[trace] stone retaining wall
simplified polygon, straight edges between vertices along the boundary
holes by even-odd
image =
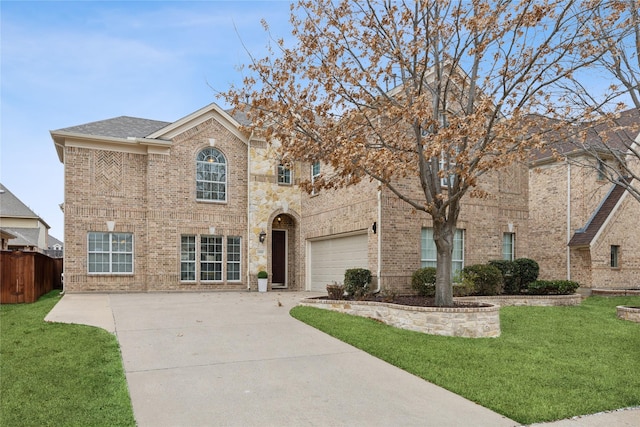
[[[617,306],[617,317],[621,319],[630,321],[640,323],[640,308],[636,307],[621,306]]]
[[[395,327],[436,335],[467,337],[471,338],[494,337],[500,336],[500,328],[499,307],[494,305],[486,307],[460,307],[452,308],[407,306],[389,303],[365,301],[344,301],[309,298],[301,301],[299,305],[315,307],[374,319]]]
[[[571,294],[569,295],[509,295],[487,296],[457,297],[453,299],[458,302],[484,302],[498,305],[502,307],[507,306],[565,306],[580,305],[582,300],[582,296],[578,294]]]
[[[592,295],[605,296],[640,296],[640,289],[593,289],[591,293]]]

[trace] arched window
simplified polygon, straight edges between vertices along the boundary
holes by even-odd
[[[219,150],[210,147],[204,149],[198,153],[196,161],[196,196],[197,200],[215,201],[226,201],[226,186],[227,182],[226,165],[226,160],[223,154]]]

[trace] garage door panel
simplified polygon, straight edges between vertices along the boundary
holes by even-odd
[[[342,237],[310,242],[310,258],[311,290],[315,291],[326,292],[326,285],[335,282],[342,283],[344,279],[344,270],[352,268],[368,268],[368,234],[361,234],[352,236]]]

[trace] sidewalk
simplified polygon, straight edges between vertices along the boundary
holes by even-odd
[[[139,426],[302,426],[515,426],[519,424],[448,391],[416,377],[295,320],[287,312],[309,293],[280,292],[222,292],[216,293],[98,294],[66,294],[45,319],[49,321],[89,324],[115,332],[119,340],[135,416]],[[559,427],[640,426],[640,410],[627,410],[537,425]]]

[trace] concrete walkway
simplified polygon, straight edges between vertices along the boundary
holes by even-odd
[[[515,422],[360,351],[290,317],[289,310],[310,293],[271,292],[265,293],[227,293],[85,294],[66,294],[47,316],[46,321],[88,324],[115,332],[119,340],[135,416],[139,426],[438,426],[518,426]],[[571,419],[561,426],[636,426],[638,411],[620,411],[621,419],[614,419],[605,414],[594,424],[573,423]]]

